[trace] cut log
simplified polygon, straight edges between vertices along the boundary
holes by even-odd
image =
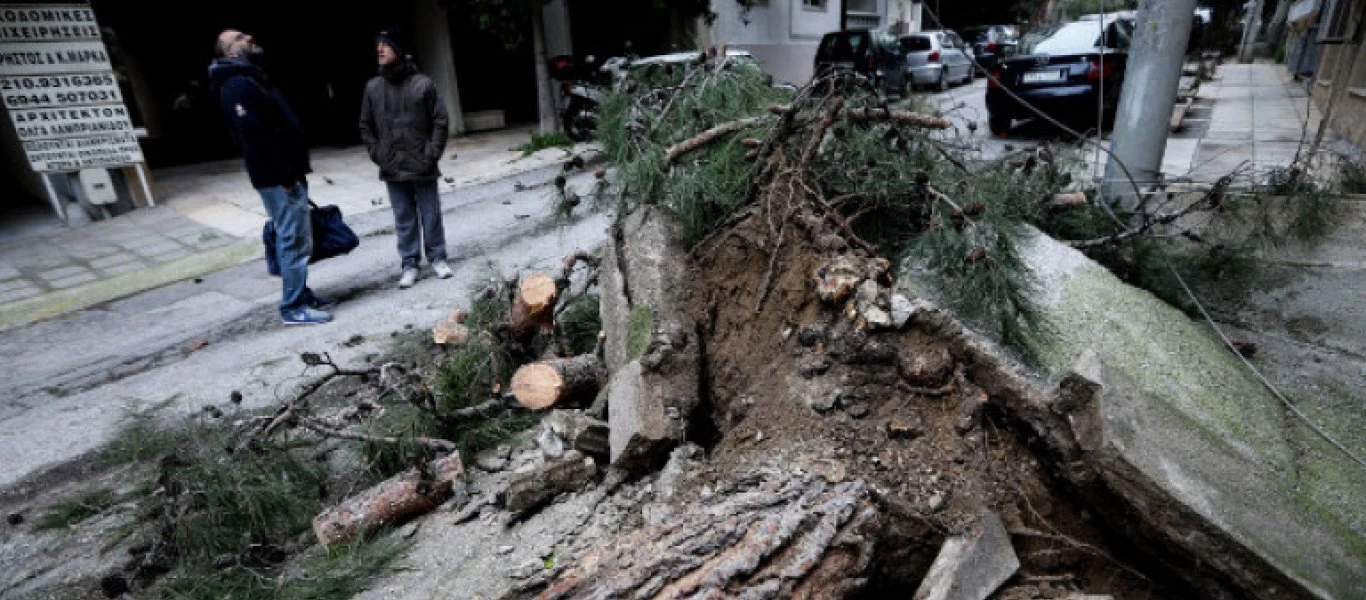
[[[416,469],[410,469],[345,500],[340,504],[324,511],[313,519],[313,530],[322,546],[330,546],[383,526],[421,515],[434,509],[450,497],[455,483],[463,479],[463,466],[458,452],[427,464],[425,476]]]
[[[511,392],[521,405],[532,410],[540,410],[552,407],[569,398],[578,397],[593,398],[601,388],[606,376],[602,361],[594,354],[586,354],[574,357],[545,360],[522,366],[514,375],[511,382]]]
[[[469,331],[467,327],[462,324],[469,314],[461,310],[456,310],[439,322],[433,329],[433,339],[436,344],[445,345],[462,345],[468,341]]]
[[[555,280],[544,273],[534,272],[521,279],[516,296],[510,309],[508,319],[514,339],[525,342],[539,332],[549,332],[553,324],[553,309],[559,290]]]

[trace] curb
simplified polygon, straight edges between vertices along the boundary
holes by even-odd
[[[0,332],[67,312],[81,309],[180,281],[212,273],[263,256],[263,251],[259,240],[247,238],[229,245],[137,271],[25,299],[0,307]]]

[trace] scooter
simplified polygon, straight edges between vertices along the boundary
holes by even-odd
[[[560,109],[560,115],[565,133],[572,139],[579,142],[593,140],[597,125],[597,110],[606,93],[606,87],[610,82],[603,83],[604,77],[610,78],[610,73],[606,73],[606,69],[599,69],[594,56],[590,55],[584,58],[584,65],[580,68],[571,56],[557,56],[550,59],[551,77],[561,82],[562,102]]]

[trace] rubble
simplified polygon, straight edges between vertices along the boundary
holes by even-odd
[[[607,423],[590,417],[580,410],[553,410],[543,421],[543,426],[564,441],[566,446],[598,460],[608,460],[610,453],[610,430]]]
[[[965,532],[946,540],[924,580],[913,596],[913,600],[985,600],[992,594],[1019,569],[1020,564],[1000,517],[993,512],[987,512]]]
[[[595,478],[598,472],[595,461],[576,450],[568,450],[561,458],[549,460],[523,471],[513,473],[505,493],[504,506],[510,513],[521,514],[530,511],[553,499],[560,494],[579,490]]]

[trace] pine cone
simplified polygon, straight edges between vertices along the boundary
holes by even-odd
[[[967,254],[964,260],[969,263],[979,263],[988,259],[988,255],[986,249],[982,246],[978,245],[973,247]]]

